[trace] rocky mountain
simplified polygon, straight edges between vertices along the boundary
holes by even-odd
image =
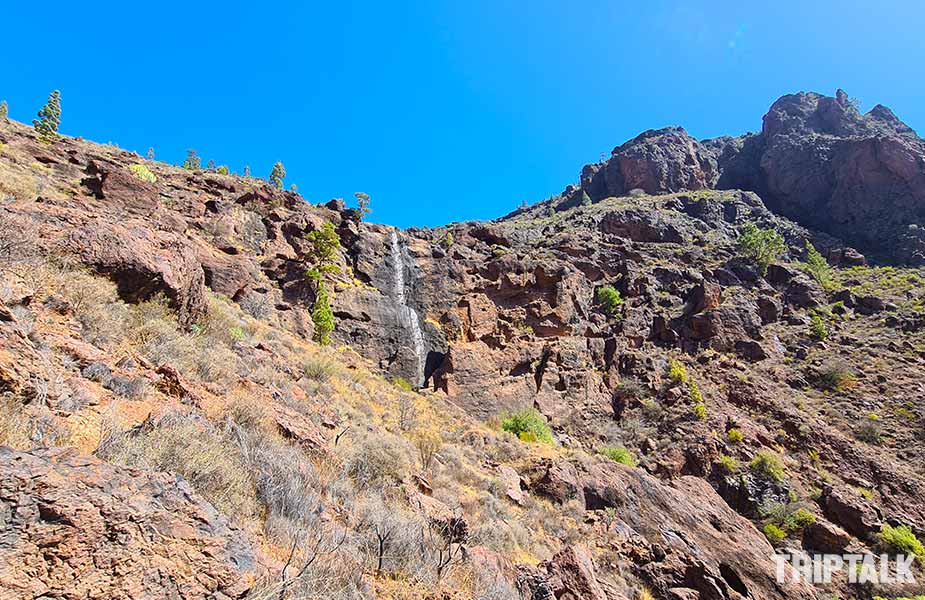
[[[24,125],[0,122],[0,393],[0,471],[0,596],[15,598],[578,598],[864,598],[922,593],[906,585],[873,589],[840,581],[821,588],[777,579],[773,552],[893,551],[891,529],[925,540],[925,382],[925,274],[919,226],[925,222],[924,142],[883,106],[861,115],[842,91],[834,99],[805,92],[775,101],[759,134],[697,142],[679,127],[646,132],[615,149],[609,160],[583,168],[579,186],[493,221],[403,231],[369,222],[338,199],[317,206],[257,179],[158,163],[112,146],[62,136],[46,144]],[[319,347],[315,308],[328,295],[335,323],[330,346]],[[780,246],[763,260],[743,243],[750,231],[779,234]],[[337,235],[333,254],[319,246],[327,227]],[[512,418],[540,424],[517,437]]]
[[[772,105],[758,134],[696,141],[680,127],[649,131],[614,149],[611,158],[599,164],[588,165],[582,170],[580,188],[569,189],[565,196],[573,205],[584,191],[594,200],[625,195],[634,188],[653,193],[706,189],[737,189],[757,192],[769,209],[804,225],[832,235],[883,261],[920,265],[925,261],[925,232],[921,231],[925,208],[925,142],[886,107],[878,104],[863,116],[845,92],[839,89],[834,98],[810,92],[783,96]]]

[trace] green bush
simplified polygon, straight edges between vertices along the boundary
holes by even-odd
[[[895,527],[886,524],[882,526],[879,536],[880,543],[886,548],[895,553],[899,554],[914,555],[925,562],[925,548],[915,535],[909,526],[902,525]]]
[[[825,289],[831,289],[833,284],[832,273],[832,268],[826,260],[815,248],[808,240],[806,244],[807,259],[803,266],[806,271]]]
[[[676,359],[673,358],[668,361],[668,376],[670,381],[675,384],[684,384],[687,380],[687,373],[683,364]]]
[[[702,402],[694,404],[692,411],[695,418],[699,420],[705,420],[707,412],[706,407]]]
[[[602,307],[603,311],[609,316],[614,316],[619,308],[624,302],[619,292],[612,285],[605,285],[597,290],[596,298],[598,302]]]
[[[732,443],[736,444],[744,442],[744,436],[740,430],[735,428],[733,428],[728,430],[727,434],[728,440]]]
[[[772,523],[766,523],[762,530],[768,540],[774,545],[775,545],[781,542],[786,538],[787,534],[783,529]]]
[[[753,223],[746,223],[743,228],[738,241],[738,251],[744,257],[754,262],[759,268],[762,274],[766,273],[769,265],[786,251],[787,247],[783,237],[773,229],[762,229]]]
[[[149,183],[155,183],[157,179],[155,175],[143,164],[133,164],[128,167],[135,177],[140,180]]]
[[[529,408],[514,413],[503,419],[501,426],[502,430],[513,434],[523,441],[532,442],[539,442],[549,444],[553,444],[554,442],[551,431],[545,419],[536,409]]]
[[[698,385],[692,378],[689,381],[688,389],[690,397],[695,403],[703,403],[703,397]]]
[[[407,380],[401,377],[397,377],[393,379],[393,383],[395,386],[403,391],[409,392],[413,392],[413,387],[411,383]]]
[[[759,451],[750,463],[750,468],[754,474],[776,482],[783,482],[785,474],[783,465],[779,457],[775,454],[769,451]]]
[[[600,449],[599,453],[609,459],[621,464],[633,467],[637,466],[637,461],[632,452],[621,446],[617,446],[615,447],[605,447]]]
[[[824,341],[828,339],[829,335],[828,329],[824,319],[820,314],[816,313],[811,316],[810,333],[811,337],[819,341]]]
[[[740,467],[738,460],[732,456],[726,455],[720,455],[718,462],[720,470],[728,474],[736,473]]]

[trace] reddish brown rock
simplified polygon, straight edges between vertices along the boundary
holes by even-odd
[[[0,549],[0,597],[121,598],[151,599],[172,597],[195,598],[239,598],[247,592],[255,574],[254,556],[242,533],[229,524],[213,507],[197,496],[185,482],[165,473],[149,473],[111,466],[93,458],[79,456],[71,450],[45,449],[23,452],[0,448],[0,507],[6,518]]]

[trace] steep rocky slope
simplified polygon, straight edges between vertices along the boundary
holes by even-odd
[[[616,149],[611,160],[584,168],[579,187],[495,221],[404,231],[365,222],[339,200],[316,206],[256,179],[181,169],[71,137],[44,144],[22,124],[0,124],[0,231],[3,282],[0,311],[0,442],[18,450],[2,450],[0,592],[17,597],[48,597],[567,598],[777,598],[868,597],[872,591],[838,582],[824,589],[776,581],[773,551],[877,550],[882,525],[905,525],[925,537],[925,383],[925,272],[918,268],[872,267],[851,244],[868,251],[868,231],[849,226],[852,218],[875,223],[890,259],[918,263],[907,225],[920,222],[919,139],[881,107],[861,117],[845,99],[801,94],[775,102],[760,136],[697,142],[679,128],[647,132]],[[765,272],[738,249],[748,223],[782,233],[786,246]],[[882,157],[855,170],[863,150],[818,154],[810,166],[786,147],[810,143],[849,149],[896,143],[909,151],[901,164]],[[553,444],[519,440],[497,426],[506,415],[532,407],[551,425]],[[335,314],[334,347],[318,348],[311,313],[320,289],[308,270],[319,269]],[[331,261],[322,263],[311,234],[330,222],[341,242]],[[833,186],[810,193],[783,184],[805,168]],[[808,514],[785,538],[767,540],[761,528]],[[806,265],[808,241],[834,265],[821,272]],[[609,311],[598,294],[610,285],[624,301]],[[892,208],[873,213],[857,194],[860,189]],[[139,571],[140,560],[156,562],[156,574]],[[821,210],[851,218],[820,219]]]

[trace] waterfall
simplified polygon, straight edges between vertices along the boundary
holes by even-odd
[[[426,355],[424,337],[416,310],[407,304],[405,276],[406,266],[403,250],[397,232],[393,230],[390,234],[390,242],[391,260],[393,272],[393,284],[392,297],[398,308],[399,323],[409,334],[411,347],[416,359],[416,374],[415,381],[410,382],[417,388],[424,384],[424,371]]]

